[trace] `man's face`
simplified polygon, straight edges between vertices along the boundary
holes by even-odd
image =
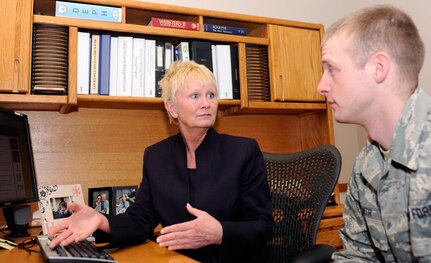
[[[339,33],[329,39],[322,48],[322,59],[324,71],[317,89],[321,95],[326,96],[327,100],[333,111],[334,117],[338,122],[362,124],[367,117],[367,110],[372,102],[374,94],[372,87],[373,79],[370,73],[370,67],[368,61],[364,68],[360,68],[355,62],[355,50],[353,50],[352,37],[344,33]]]

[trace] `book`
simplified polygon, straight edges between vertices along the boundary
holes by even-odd
[[[247,35],[247,28],[232,26],[221,25],[211,24],[205,23],[203,26],[204,32],[210,32],[227,34],[231,34],[245,36]]]
[[[78,32],[77,65],[78,65],[77,70],[77,94],[89,94],[90,72],[90,52],[91,40],[90,33],[86,32]]]
[[[205,66],[212,71],[213,71],[212,58],[211,43],[207,41],[191,41],[190,44],[190,59],[196,62]]]
[[[174,50],[174,45],[170,42],[165,42],[165,63],[164,61],[165,72],[169,69],[170,65],[174,60],[175,51]]]
[[[233,91],[232,82],[232,77],[230,45],[224,45],[220,44],[215,46],[216,50],[216,56],[217,78],[218,86],[219,90],[218,94],[220,99],[233,99],[232,89]]]
[[[155,67],[156,60],[155,56],[156,50],[156,41],[147,39],[145,41],[145,57],[144,70],[145,74],[144,85],[144,97],[155,97],[156,89],[155,91],[156,81],[156,65]]]
[[[109,89],[109,95],[112,96],[116,96],[117,94],[117,77],[118,71],[117,73],[118,61],[118,37],[115,37],[111,36],[110,58],[110,70]]]
[[[99,71],[98,78],[99,76],[98,85],[98,94],[101,95],[109,95],[110,70],[110,64],[111,42],[111,36],[106,34],[104,34],[100,35],[99,59]]]
[[[216,80],[217,88],[217,90],[219,86],[218,79],[217,62],[216,49],[216,45],[214,44],[212,45],[211,46],[212,61],[213,67],[213,74]]]
[[[146,76],[145,75],[145,55],[146,57],[145,50],[146,40],[143,38],[139,38],[135,37],[133,40],[133,50],[132,69],[133,73],[132,78],[132,87],[131,96],[136,97],[144,97],[145,81]]]
[[[162,18],[152,17],[151,20],[148,25],[151,26],[158,27],[173,28],[177,29],[190,30],[199,31],[200,29],[200,24],[196,22],[178,20],[172,19]]]
[[[232,98],[235,99],[240,99],[240,90],[239,71],[239,63],[238,50],[238,46],[236,45],[230,45],[231,64],[232,76]]]
[[[77,3],[61,1],[56,1],[56,9],[55,16],[62,17],[72,18],[93,20],[109,22],[113,22],[122,23],[122,8],[116,7],[97,5]]]
[[[161,90],[158,84],[159,81],[163,78],[165,71],[165,43],[166,42],[157,40],[155,49],[156,48],[155,53],[156,51],[155,58],[155,97],[161,97]]]
[[[117,71],[117,96],[132,96],[132,71],[133,51],[133,37],[127,36],[118,36],[118,56],[117,60],[118,64]]]
[[[89,94],[96,95],[98,94],[99,76],[99,62],[100,40],[100,35],[98,34],[92,34],[91,37],[91,54],[90,75],[90,90]]]
[[[188,61],[190,60],[189,43],[185,41],[181,42],[175,47],[175,60],[184,61]]]

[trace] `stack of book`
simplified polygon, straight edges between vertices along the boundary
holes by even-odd
[[[150,22],[148,24],[149,26],[169,28],[188,30],[196,31],[200,31],[200,24],[197,22],[164,18],[152,17]],[[247,34],[247,28],[228,25],[220,25],[216,24],[204,23],[203,26],[203,31],[208,32],[237,35],[246,36]]]
[[[158,89],[157,83],[162,77],[165,71],[174,60],[173,43],[167,42],[159,41],[137,37],[127,36],[113,36],[105,34],[91,34],[88,32],[78,32],[78,79],[77,88],[78,94],[91,94],[117,96],[152,97],[160,97],[162,93]]]
[[[215,45],[205,41],[185,41],[175,44],[171,42],[128,36],[113,36],[106,34],[101,34],[85,32],[78,32],[78,75],[77,90],[78,94],[86,94],[120,96],[147,97],[161,97],[161,92],[158,83],[172,62],[178,60],[192,60],[204,65],[214,72],[219,88],[219,99],[239,99],[238,48],[234,45]]]

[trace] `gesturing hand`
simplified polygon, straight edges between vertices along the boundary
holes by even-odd
[[[206,212],[195,208],[188,204],[187,203],[186,208],[188,212],[196,217],[196,219],[190,221],[169,226],[166,227],[161,230],[161,234],[157,239],[157,243],[163,247],[167,247],[171,250],[186,249],[197,249],[212,244],[220,244],[222,240],[223,230],[220,222]]]
[[[66,246],[72,243],[84,240],[93,233],[96,229],[101,229],[105,231],[109,231],[109,226],[108,229],[102,229],[108,225],[109,225],[106,218],[98,212],[92,208],[83,204],[75,203],[68,203],[66,208],[74,213],[70,217],[53,226],[49,227],[48,232],[49,235],[56,235],[58,236],[51,241],[50,246],[52,248],[59,244]]]

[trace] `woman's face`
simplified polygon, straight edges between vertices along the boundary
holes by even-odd
[[[177,119],[181,128],[209,128],[213,126],[215,122],[217,113],[218,104],[216,87],[203,81],[197,81],[193,79],[187,79],[182,87],[180,87],[177,91],[174,103],[170,102],[169,110],[172,116]]]

